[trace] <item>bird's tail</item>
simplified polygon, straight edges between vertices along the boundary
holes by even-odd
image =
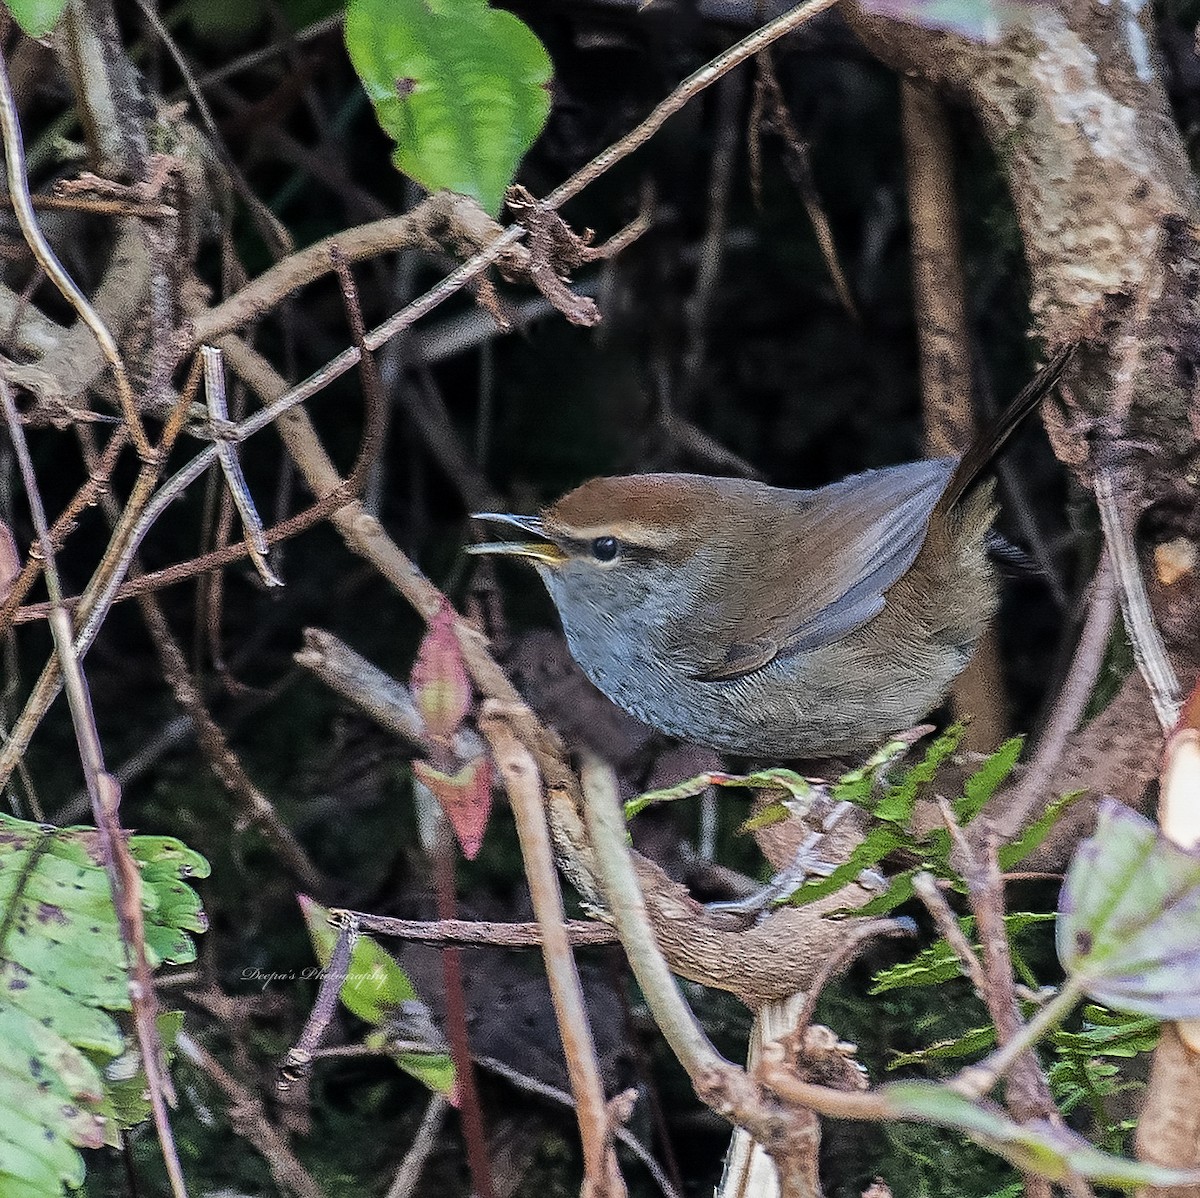
[[[1012,434],[1035,409],[1057,383],[1076,351],[1077,343],[1072,342],[1057,351],[995,420],[976,437],[959,462],[945,490],[938,501],[938,507],[945,511],[957,505],[974,490]]]

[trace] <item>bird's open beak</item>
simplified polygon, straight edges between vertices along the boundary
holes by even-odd
[[[547,565],[557,565],[566,560],[566,556],[558,545],[546,538],[544,523],[536,517],[499,513],[473,513],[472,519],[505,523],[543,539],[531,542],[491,542],[465,546],[465,552],[474,555],[503,555],[529,558]]]

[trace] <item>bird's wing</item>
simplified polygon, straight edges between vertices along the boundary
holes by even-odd
[[[753,556],[740,579],[747,584],[741,611],[729,612],[727,593],[713,598],[734,621],[721,629],[729,639],[712,646],[712,656],[691,675],[699,680],[724,681],[755,672],[775,658],[833,643],[869,621],[883,609],[885,592],[912,566],[924,540],[929,517],[953,470],[954,459],[940,459],[866,472],[812,492],[794,492],[795,506],[784,518],[761,527]],[[806,563],[798,577],[796,562]]]

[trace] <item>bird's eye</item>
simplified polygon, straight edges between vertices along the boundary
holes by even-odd
[[[620,547],[616,538],[609,536],[602,536],[594,539],[591,545],[592,554],[595,559],[602,562],[611,562],[617,557]]]

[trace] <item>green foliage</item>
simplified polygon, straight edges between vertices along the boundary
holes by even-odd
[[[1200,1017],[1200,859],[1166,840],[1150,820],[1109,799],[1102,804],[1094,833],[1076,851],[1060,895],[1057,940],[1060,958],[1078,988],[1106,1005],[1163,1019],[1194,1019]]]
[[[968,1098],[945,1086],[924,1082],[898,1082],[879,1088],[890,1117],[927,1122],[965,1132],[970,1138],[1021,1168],[1060,1183],[1073,1173],[1100,1184],[1130,1189],[1146,1185],[1162,1186],[1195,1183],[1200,1171],[1176,1170],[1142,1162],[1135,1162],[1103,1152],[1070,1128],[1043,1119],[1018,1123],[993,1104]]]
[[[1121,1152],[1134,1121],[1114,1118],[1108,1113],[1108,1099],[1139,1087],[1142,1083],[1125,1079],[1116,1061],[1151,1051],[1157,1042],[1159,1023],[1152,1018],[1115,1012],[1090,1004],[1083,1011],[1081,1026],[1075,1030],[1056,1029],[1046,1040],[1051,1054],[1047,1069],[1052,1092],[1064,1116],[1081,1107],[1089,1111],[1091,1135],[1106,1152]],[[957,958],[943,938],[910,959],[876,973],[870,992],[874,995],[900,990],[942,986],[961,975]],[[889,1070],[928,1065],[934,1062],[975,1059],[995,1047],[995,1029],[987,1023],[906,1052],[894,1053],[888,1062]],[[1054,922],[1055,916],[1049,913],[1013,913],[1004,918],[1018,972],[1026,971],[1028,983],[1034,982],[1026,967],[1023,971],[1015,938],[1024,930]],[[965,916],[957,922],[968,938],[974,932],[974,919]],[[1033,1004],[1026,1003],[1025,1016],[1033,1014]]]
[[[83,1183],[84,1165],[77,1149],[115,1142],[116,1128],[139,1122],[146,1114],[140,1097],[145,1084],[136,1052],[127,1053],[125,1038],[111,1013],[130,1010],[125,954],[106,873],[100,835],[93,829],[44,827],[0,814],[0,1037],[0,1193],[18,1198],[54,1196]],[[184,879],[206,877],[209,869],[204,859],[172,837],[132,836],[128,845],[141,873],[146,950],[150,966],[187,963],[196,957],[190,933],[205,931],[206,923],[198,897]]]
[[[1069,1114],[1079,1107],[1088,1108],[1092,1117],[1093,1136],[1105,1151],[1120,1152],[1137,1122],[1130,1118],[1115,1120],[1109,1114],[1107,1100],[1120,1094],[1139,1088],[1142,1083],[1125,1079],[1115,1061],[1127,1059],[1153,1050],[1159,1039],[1159,1022],[1148,1017],[1115,1012],[1089,1003],[1084,1009],[1081,1029],[1073,1031],[1058,1029],[1049,1038],[1056,1057],[1047,1071],[1052,1092],[1063,1114]]]
[[[415,988],[393,957],[369,936],[359,934],[354,941],[348,970],[339,995],[341,1002],[349,1011],[377,1029],[382,1035],[373,1034],[371,1045],[387,1050],[389,1039],[405,1039],[403,1028],[411,1004],[421,1006]],[[446,1052],[419,1053],[408,1051],[390,1053],[403,1070],[439,1093],[450,1094],[456,1085],[453,1064]],[[338,937],[337,931],[330,922],[328,910],[302,896],[300,903],[316,956],[324,968],[329,965]]]
[[[383,128],[396,143],[395,166],[431,191],[446,189],[475,198],[492,215],[497,213],[520,160],[543,128],[550,109],[551,60],[537,37],[514,14],[489,8],[484,0],[349,0],[345,26],[346,46]]]
[[[38,38],[48,35],[56,28],[66,7],[67,0],[5,0],[5,4],[12,16],[28,36]]]
[[[862,914],[879,914],[891,911],[912,898],[912,879],[920,871],[930,871],[961,890],[963,885],[949,866],[950,839],[948,831],[938,827],[918,837],[908,828],[918,797],[960,745],[966,727],[956,723],[935,739],[921,758],[886,789],[881,800],[873,797],[872,775],[864,777],[862,771],[854,771],[833,784],[832,797],[868,808],[877,821],[846,861],[825,878],[811,880],[797,890],[789,901],[798,906],[832,894],[853,881],[864,870],[873,868],[893,853],[904,852],[918,863],[892,876],[887,892],[858,910]],[[967,825],[1008,776],[1020,752],[1022,740],[1014,737],[983,762],[965,783],[963,795],[951,803],[960,825]]]
[[[769,768],[743,775],[734,775],[716,771],[710,771],[667,787],[645,792],[626,802],[624,812],[626,819],[631,819],[651,805],[697,796],[711,786],[741,788],[779,790],[788,795],[788,799],[776,808],[771,807],[744,825],[744,830],[762,827],[788,816],[792,805],[806,805],[814,792],[813,785],[793,771],[782,768]]]
[[[870,994],[879,994],[892,990],[937,985],[961,975],[957,957],[945,939],[940,939],[932,945],[918,953],[913,959],[882,970],[874,977]],[[1055,916],[1050,913],[1013,913],[1005,916],[1005,925],[1011,941],[1014,936],[1029,927],[1054,922]],[[957,921],[965,936],[970,937],[974,930],[974,918],[965,915]]]
[[[1068,983],[1057,1001],[1069,1010],[1070,995],[1084,990],[1114,1005],[1160,1017],[1193,1017],[1197,1008],[1195,976],[1200,953],[1196,904],[1200,902],[1200,864],[1164,840],[1150,822],[1115,803],[1103,807],[1096,831],[1077,851],[1061,893],[1059,914],[1017,912],[1004,917],[1015,970],[1030,989],[1038,989],[1038,980],[1018,949],[1019,933],[1055,921],[1061,962],[1068,972]],[[1047,1069],[1052,1091],[1064,1115],[1081,1108],[1090,1113],[1092,1142],[1049,1125],[1015,1126],[999,1108],[966,1099],[934,1083],[918,1082],[915,1089],[881,1088],[896,1116],[955,1128],[1015,1165],[1054,1179],[1072,1170],[1102,1184],[1128,1188],[1155,1183],[1139,1167],[1118,1157],[1133,1123],[1109,1113],[1109,1100],[1139,1084],[1125,1079],[1118,1061],[1151,1050],[1157,1039],[1157,1021],[1142,1014],[1124,1015],[1089,1005],[1078,1028],[1052,1030],[1045,1043],[1053,1057]],[[956,747],[957,729],[952,729],[894,784],[875,809],[881,820],[844,874],[847,881],[887,843],[922,857],[923,865],[962,890],[948,863],[949,841],[941,830],[916,840],[907,826],[919,794]],[[945,986],[961,977],[959,961],[949,945],[941,939],[908,961],[889,967],[875,976],[872,993]],[[963,1023],[946,1037],[891,1056],[889,1069],[979,1058],[996,1046],[992,1025]],[[952,804],[957,820],[968,825],[1000,786],[1019,757],[1020,742],[1010,740],[976,770]],[[1017,841],[1002,851],[1002,864],[1008,868],[1038,845],[1073,796],[1062,797]],[[912,869],[895,879],[884,901],[889,905],[911,892]],[[963,917],[958,925],[968,940],[974,932],[974,919]],[[865,802],[860,780],[854,778],[853,801]],[[1025,1014],[1032,1017],[1038,1004],[1029,1002]],[[814,885],[836,885],[836,877]]]

